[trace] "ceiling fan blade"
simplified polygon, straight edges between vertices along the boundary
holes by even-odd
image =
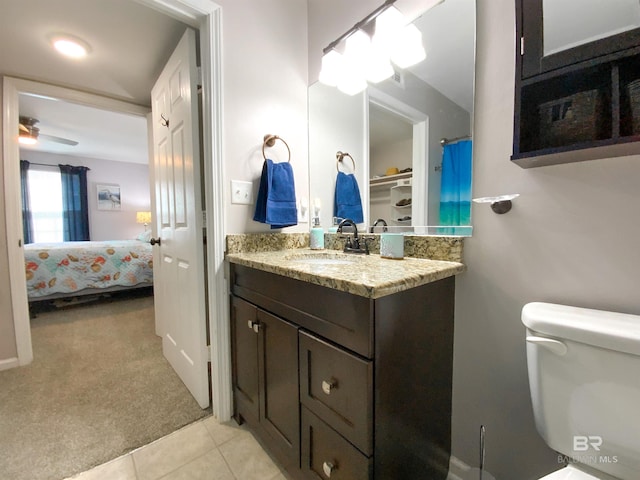
[[[29,129],[21,123],[19,125],[19,129],[27,133],[29,132]]]
[[[40,133],[39,136],[40,139],[46,140],[50,141],[67,145],[74,146],[78,145],[78,143],[79,142],[64,138]]]

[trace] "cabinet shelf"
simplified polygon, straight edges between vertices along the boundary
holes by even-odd
[[[540,49],[541,39],[531,34],[526,44],[536,46],[517,56],[515,93],[513,162],[524,168],[630,155],[640,153],[640,47],[633,43],[631,47],[622,40],[635,33],[613,36],[592,46],[592,58],[583,54],[589,50],[582,47],[562,51],[562,55],[543,57]],[[522,0],[516,0],[519,14],[518,36],[523,38],[527,31],[542,35],[540,28],[542,11],[532,8],[533,3]],[[617,43],[611,39],[623,39]],[[527,28],[533,24],[537,29]]]

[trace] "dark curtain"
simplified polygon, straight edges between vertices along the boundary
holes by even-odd
[[[20,160],[21,195],[22,205],[23,240],[25,244],[33,243],[33,219],[30,204],[28,174],[30,163],[25,160]]]
[[[64,241],[90,241],[89,232],[88,207],[87,184],[87,167],[77,167],[69,165],[59,165],[61,174],[63,203]]]

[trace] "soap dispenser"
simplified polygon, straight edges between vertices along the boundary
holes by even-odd
[[[314,250],[319,250],[324,249],[324,229],[320,225],[320,200],[316,199],[314,203],[314,210],[313,225],[310,232],[310,248]]]

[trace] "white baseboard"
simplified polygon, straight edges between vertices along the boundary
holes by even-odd
[[[0,371],[5,370],[19,366],[19,361],[17,357],[13,357],[13,358],[6,359],[4,360],[0,360]]]

